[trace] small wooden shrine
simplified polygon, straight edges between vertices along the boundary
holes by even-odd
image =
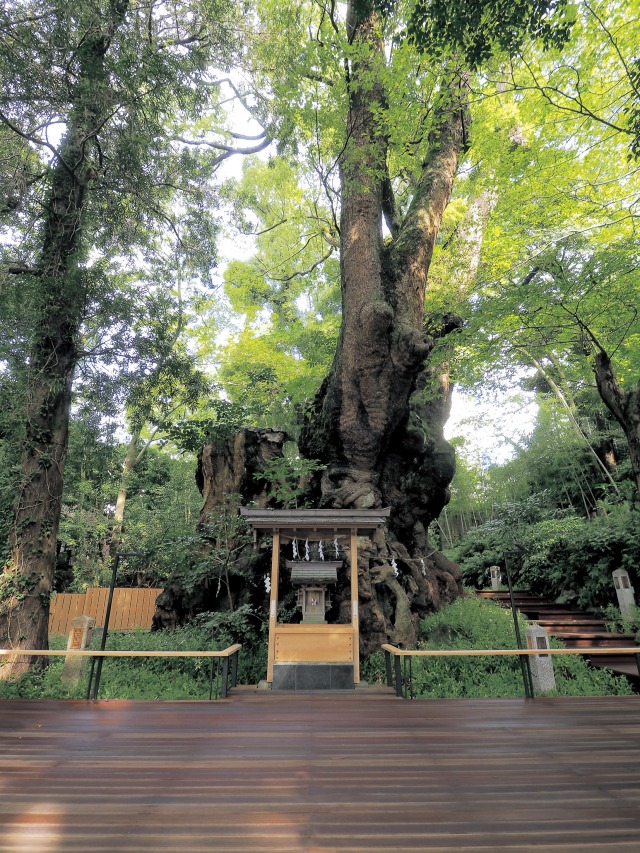
[[[270,510],[241,508],[240,512],[252,527],[255,535],[269,535],[273,536],[270,587],[269,636],[267,681],[276,689],[322,689],[353,688],[359,681],[359,631],[357,553],[359,536],[370,536],[375,529],[383,527],[391,511],[387,508],[379,509]],[[321,555],[323,542],[337,554],[345,550],[349,552],[350,572],[351,605],[351,624],[327,623],[326,612],[330,607],[328,587],[336,583],[343,563],[341,559],[310,559],[309,543],[318,543]],[[278,594],[280,579],[280,545],[292,543],[293,559],[285,561],[285,568],[291,571],[291,583],[298,588],[298,606],[302,612],[302,622],[298,624],[278,623]],[[298,543],[304,543],[304,554],[298,550]]]

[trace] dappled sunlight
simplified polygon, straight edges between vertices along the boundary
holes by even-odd
[[[26,809],[6,827],[1,849],[10,853],[56,853],[62,849],[64,810],[60,805],[52,802],[44,802],[31,805]]]

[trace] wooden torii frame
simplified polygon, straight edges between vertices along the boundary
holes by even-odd
[[[273,536],[269,617],[269,640],[267,682],[273,683],[274,667],[280,664],[345,664],[353,666],[353,684],[359,683],[359,630],[357,552],[358,536],[370,536],[375,529],[383,527],[390,513],[389,508],[373,509],[326,509],[274,510],[241,508],[240,511],[257,534],[267,534]],[[286,625],[277,622],[281,543],[295,539],[305,540],[334,539],[348,539],[351,560],[351,624]]]

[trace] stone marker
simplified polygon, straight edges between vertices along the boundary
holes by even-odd
[[[501,576],[501,570],[499,566],[495,565],[490,567],[491,581],[491,586],[492,590],[499,590],[501,586],[502,581]]]
[[[627,571],[623,569],[618,569],[612,573],[620,610],[623,617],[628,618],[633,618],[635,606],[634,589],[631,585],[629,575]]]
[[[530,668],[535,692],[545,693],[556,688],[552,656],[547,654],[529,656]],[[547,631],[541,625],[532,625],[526,629],[527,645],[529,649],[539,649],[544,650],[550,648]]]
[[[89,647],[95,623],[95,618],[87,616],[82,616],[73,618],[67,646],[67,650],[83,650]],[[69,688],[76,686],[80,679],[87,657],[67,656],[65,661],[61,677],[62,683]]]

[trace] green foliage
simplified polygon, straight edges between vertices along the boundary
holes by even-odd
[[[120,551],[142,550],[145,556],[128,558],[120,563],[118,585],[138,585],[163,586],[177,561],[188,560],[192,543],[193,532],[202,500],[193,475],[197,464],[192,456],[179,456],[151,447],[129,480],[126,523],[121,535]],[[73,419],[71,423],[69,464],[66,472],[59,538],[72,553],[73,580],[56,587],[59,591],[83,592],[87,587],[108,584],[110,575],[107,559],[113,508],[120,481],[122,462],[127,448],[117,444],[97,426],[94,430],[87,421]]]
[[[139,631],[109,632],[107,650],[184,651],[221,650],[237,642],[242,643],[238,664],[238,683],[255,684],[266,675],[266,641],[261,622],[244,606],[234,613],[218,614],[202,614],[190,625],[170,631],[153,632]],[[207,699],[209,694],[210,660],[206,658],[140,658],[104,659],[99,698],[106,699]],[[0,681],[0,698],[83,698],[86,694],[89,662],[78,685],[69,691],[60,681],[64,658],[52,658],[44,671],[31,671],[15,682]],[[66,637],[51,637],[51,649],[66,649]],[[94,634],[91,647],[98,649],[100,642],[98,634]]]
[[[488,656],[469,658],[457,657],[417,658],[413,661],[413,684],[415,695],[424,698],[455,698],[516,697],[524,695],[518,656]],[[512,617],[508,611],[496,603],[467,596],[422,621],[419,647],[429,649],[515,649],[517,645]],[[633,693],[626,679],[600,670],[594,670],[579,655],[554,656],[554,668],[558,695],[615,695]],[[528,623],[520,616],[520,629],[523,637]],[[552,642],[552,647],[561,648],[560,643]]]
[[[436,286],[428,297],[438,306],[449,303],[470,320],[458,337],[459,357],[454,367],[457,381],[489,389],[505,383],[522,369],[531,374],[537,361],[556,383],[570,409],[577,392],[592,383],[588,328],[610,354],[625,389],[637,382],[637,294],[635,222],[639,172],[627,162],[629,140],[628,111],[638,98],[630,73],[638,41],[637,3],[633,12],[602,3],[576,5],[577,24],[563,52],[541,55],[533,46],[523,50],[523,56],[489,70],[474,82],[473,147],[467,169],[462,171],[455,188],[455,216],[443,232],[429,277]],[[450,11],[446,3],[437,14],[465,17],[466,7]],[[522,8],[516,3],[511,10],[517,16]]]
[[[249,159],[245,164],[242,181],[226,183],[224,192],[232,208],[234,221],[241,232],[254,235],[255,250],[249,257],[231,262],[224,273],[225,293],[237,318],[239,328],[223,349],[219,377],[225,391],[233,401],[244,406],[253,424],[269,425],[295,434],[302,410],[311,400],[329,367],[335,348],[340,322],[339,262],[335,257],[338,239],[334,213],[329,209],[309,167],[280,156],[270,158],[267,163]]]
[[[201,504],[201,496],[195,481],[196,460],[191,456],[177,456],[152,448],[132,480],[125,524],[121,539],[121,551],[142,550],[146,556],[137,560],[130,557],[122,569],[122,579],[135,585],[139,581],[146,585],[163,586],[175,562],[183,552],[179,545],[175,552],[172,545],[185,537],[191,536],[198,517]]]
[[[607,630],[615,633],[632,634],[636,634],[636,642],[640,634],[640,609],[637,605],[632,607],[630,615],[623,616],[618,606],[613,604],[609,604],[601,611],[607,625]]]
[[[255,556],[249,547],[253,540],[253,535],[245,519],[239,515],[240,495],[227,495],[224,504],[216,508],[216,512],[201,523],[195,533],[185,534],[166,544],[172,561],[166,566],[171,569],[171,583],[181,591],[181,595],[188,601],[193,593],[197,597],[204,595],[222,609],[232,612],[238,608],[240,601],[248,597],[257,582],[253,568]]]
[[[628,128],[632,135],[631,149],[631,153],[636,160],[640,159],[640,60],[636,59],[629,64],[629,80],[632,85],[635,96],[633,104],[625,109],[628,117]]]
[[[386,684],[386,680],[385,659],[383,651],[373,653],[360,659],[360,676],[362,681],[371,684]]]
[[[512,3],[501,0],[473,0],[463,3],[418,0],[413,10],[408,28],[409,39],[420,49],[436,56],[461,54],[467,66],[475,70],[485,64],[498,52],[514,57],[526,41],[531,38],[540,40],[544,48],[562,47],[568,40],[573,22],[572,9],[567,0],[552,3],[547,0],[518,0]]]
[[[322,464],[316,460],[305,459],[300,456],[296,445],[292,442],[286,442],[283,448],[283,455],[265,463],[262,470],[254,475],[256,480],[266,480],[270,485],[270,492],[276,505],[281,508],[300,508],[305,505],[300,502],[305,491],[305,481],[315,472],[322,469]]]
[[[611,573],[618,568],[627,568],[634,584],[640,559],[640,533],[638,511],[627,506],[610,507],[607,514],[599,515],[589,520],[572,515],[534,520],[531,516],[522,515],[518,504],[516,513],[506,511],[503,517],[468,532],[457,547],[450,554],[461,566],[465,582],[477,588],[487,587],[490,565],[504,565],[505,554],[509,562],[514,585],[552,599],[561,597],[588,609],[607,605],[615,597]]]
[[[194,415],[167,425],[165,429],[165,435],[183,451],[196,454],[207,444],[221,444],[238,432],[252,420],[250,413],[246,407],[240,404],[221,399],[210,399],[203,405],[199,406],[197,411]]]
[[[206,612],[199,614],[191,621],[189,628],[214,638],[224,648],[236,643],[241,643],[243,647],[238,662],[238,682],[242,684],[256,684],[266,677],[268,644],[268,622],[253,611],[249,605],[242,605],[234,611],[214,612]]]

